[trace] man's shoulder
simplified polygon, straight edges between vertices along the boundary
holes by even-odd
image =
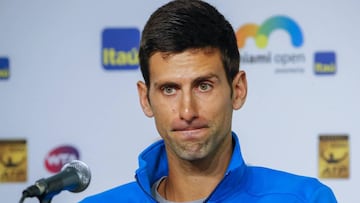
[[[320,195],[327,196],[331,199],[334,198],[333,193],[330,188],[323,184],[317,179],[312,177],[298,175],[291,173],[283,171],[262,167],[249,167],[248,175],[248,192],[257,195],[287,196],[292,197],[301,201],[307,202],[313,199],[317,199]],[[334,202],[333,200],[328,202]]]
[[[284,185],[282,184],[290,183],[301,186],[308,185],[306,186],[318,187],[322,185],[323,184],[318,181],[318,179],[311,177],[307,176],[303,176],[288,172],[264,167],[251,166],[250,165],[249,170],[250,177],[255,179],[264,180],[264,183],[279,184]]]
[[[144,193],[141,189],[136,182],[131,182],[126,184],[115,187],[100,193],[87,197],[79,203],[95,203],[104,202],[109,203],[114,202],[123,202],[127,200],[131,200],[140,199],[144,202]]]

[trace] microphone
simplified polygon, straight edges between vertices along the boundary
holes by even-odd
[[[34,185],[30,186],[23,191],[23,198],[30,197],[34,197],[50,199],[54,196],[59,193],[63,190],[68,190],[68,191],[77,193],[82,191],[86,189],[90,183],[91,177],[91,173],[89,167],[84,163],[78,160],[73,160],[62,167],[61,171],[57,174],[48,178],[43,178],[36,181]]]

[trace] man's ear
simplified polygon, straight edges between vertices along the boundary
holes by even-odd
[[[246,100],[247,92],[247,84],[246,73],[243,71],[239,71],[233,80],[232,84],[233,92],[232,98],[233,102],[233,109],[236,110],[240,109],[242,107]]]
[[[153,117],[153,113],[149,99],[147,93],[148,95],[148,89],[146,85],[142,81],[138,81],[137,83],[137,87],[139,98],[140,104],[144,113],[147,117]]]

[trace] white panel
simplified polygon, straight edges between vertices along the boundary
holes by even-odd
[[[39,0],[33,1],[3,0],[0,4],[0,57],[10,58],[10,80],[0,80],[0,139],[26,138],[28,142],[28,181],[23,183],[0,183],[1,202],[15,202],[19,200],[22,190],[40,178],[52,175],[44,168],[44,159],[48,152],[62,144],[73,144],[79,151],[82,160],[90,166],[93,176],[90,188],[78,194],[64,192],[54,198],[53,203],[80,201],[84,197],[132,180],[137,166],[137,155],[148,145],[159,138],[152,120],[144,116],[138,103],[136,82],[141,79],[140,71],[105,71],[101,64],[101,34],[104,28],[134,27],[141,30],[151,12],[166,1],[137,0],[133,1],[65,1],[53,2]],[[360,16],[358,9],[360,5],[357,1],[337,2],[319,1],[240,1],[236,0],[222,1],[210,0],[230,20],[235,30],[245,23],[253,22],[259,25],[272,16],[280,14],[288,16],[297,21],[304,34],[304,45],[296,50],[288,42],[290,37],[284,32],[274,32],[266,50],[273,54],[303,53],[307,60],[299,65],[305,72],[296,74],[286,73],[274,73],[279,64],[255,65],[241,65],[248,75],[249,89],[247,102],[243,108],[235,113],[233,124],[234,131],[238,133],[245,158],[249,164],[266,166],[304,175],[317,177],[318,135],[324,133],[345,133],[350,135],[351,164],[349,180],[321,180],[334,190],[339,202],[359,202],[355,183],[359,182],[360,161],[354,157],[359,153],[360,96],[357,89],[360,85],[357,50],[360,46],[358,20]],[[338,71],[334,76],[318,76],[313,73],[314,53],[320,51],[335,51]],[[252,40],[247,40],[246,50],[255,53],[260,52]],[[25,202],[38,202],[33,198]]]

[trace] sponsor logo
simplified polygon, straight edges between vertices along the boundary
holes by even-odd
[[[27,149],[26,140],[0,140],[0,182],[25,182],[27,179]]]
[[[262,25],[258,26],[257,24],[246,24],[239,29],[236,33],[238,44],[238,48],[244,48],[247,37],[251,37],[255,39],[256,44],[258,48],[265,48],[268,43],[268,39],[273,31],[280,29],[285,31],[289,34],[291,38],[291,42],[294,47],[298,47],[302,46],[303,42],[303,37],[302,32],[298,24],[292,19],[286,16],[273,16],[265,21]]]
[[[349,174],[350,174],[349,170],[350,166],[349,165],[350,161],[349,144],[349,136],[345,134],[325,134],[319,136],[319,171],[318,173],[320,178],[349,178]]]
[[[334,75],[336,72],[336,56],[335,52],[316,52],[314,55],[314,73],[318,75]]]
[[[60,171],[64,164],[65,164],[74,160],[78,160],[80,157],[79,152],[75,147],[68,145],[63,145],[65,146],[60,146],[56,148],[49,152],[45,159],[45,166],[48,171],[52,173],[56,173]]]
[[[271,64],[275,65],[275,73],[304,73],[304,65],[306,61],[306,57],[304,53],[298,51],[300,47],[302,47],[304,43],[304,39],[302,31],[297,22],[296,22],[288,16],[279,15],[273,16],[264,21],[260,26],[256,24],[250,23],[241,26],[236,32],[236,36],[239,49],[241,49],[240,53],[241,57],[241,64],[251,68],[251,65],[255,65],[260,68],[262,64],[266,65],[266,68],[269,68]],[[269,49],[268,44],[271,34],[278,30],[286,31],[290,38],[290,44],[293,46],[281,48],[282,44],[278,43],[279,46]],[[256,47],[255,51],[249,47],[245,47],[246,41],[250,38],[254,39]],[[293,51],[295,47],[297,51]],[[285,41],[282,38],[281,41]]]
[[[1,58],[0,56],[0,80],[3,79],[8,79],[10,76],[9,63],[9,59],[7,58]]]
[[[140,38],[140,31],[135,28],[108,28],[103,31],[102,36],[102,64],[104,69],[109,70],[129,70],[138,69],[139,65],[138,53]]]

